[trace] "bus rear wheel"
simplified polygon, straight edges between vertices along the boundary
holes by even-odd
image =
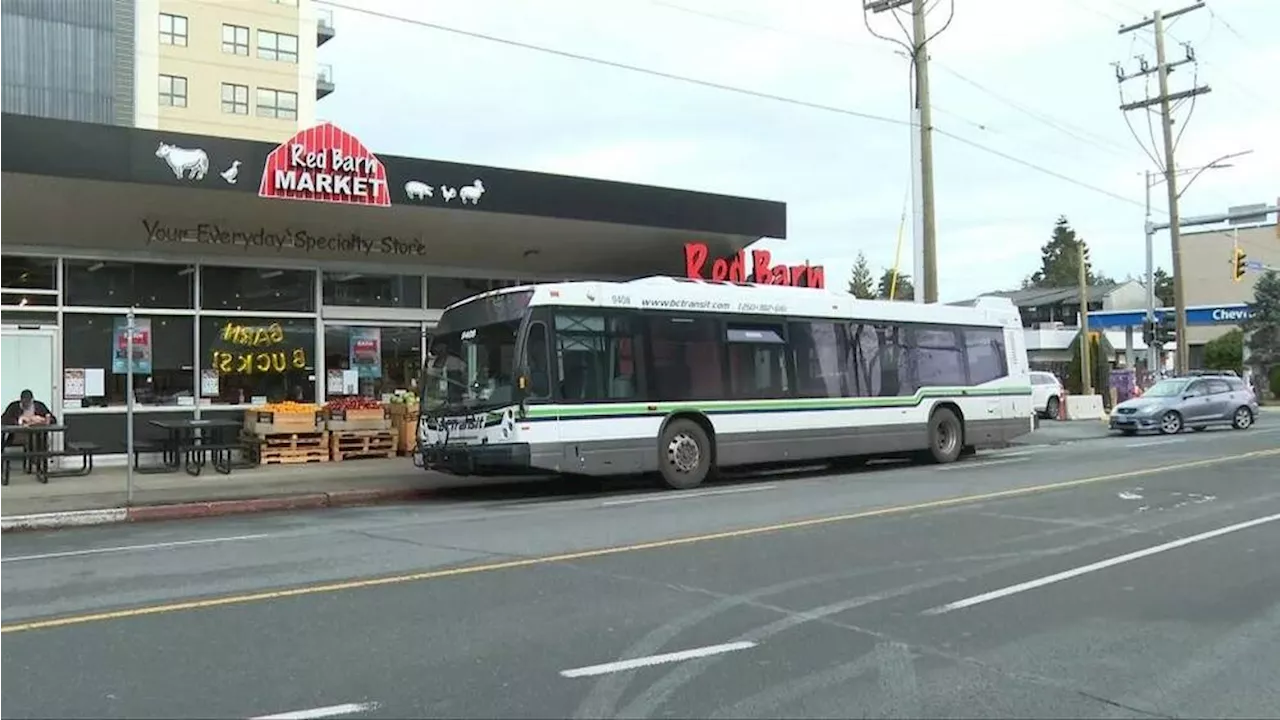
[[[933,462],[943,464],[953,462],[959,457],[963,449],[963,427],[961,422],[953,411],[945,407],[937,409],[931,416],[928,425],[929,446],[928,453]]]
[[[688,489],[696,487],[705,480],[710,470],[712,454],[710,441],[704,429],[691,420],[677,419],[669,423],[662,433],[659,444],[659,467],[664,483],[672,489]]]

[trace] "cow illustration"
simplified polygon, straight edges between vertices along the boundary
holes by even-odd
[[[412,180],[405,183],[404,188],[405,193],[408,199],[415,200],[420,200],[433,197],[433,187],[417,180]]]
[[[156,157],[163,159],[173,172],[176,178],[183,179],[185,172],[191,180],[202,180],[209,169],[209,160],[205,151],[198,148],[184,148],[161,142],[156,152]]]
[[[465,205],[469,201],[471,205],[476,205],[485,191],[484,185],[480,179],[475,179],[472,185],[460,188],[459,193],[460,203]]]

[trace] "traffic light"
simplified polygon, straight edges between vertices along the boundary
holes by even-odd
[[[1156,347],[1162,347],[1176,343],[1176,324],[1174,318],[1170,315],[1165,315],[1160,320],[1155,329],[1154,338]]]
[[[1146,346],[1154,346],[1155,342],[1155,337],[1156,325],[1154,321],[1144,319],[1142,327],[1142,335],[1143,341]]]
[[[1243,250],[1237,246],[1233,248],[1232,256],[1233,278],[1233,282],[1241,282],[1246,272],[1246,265],[1247,255]]]

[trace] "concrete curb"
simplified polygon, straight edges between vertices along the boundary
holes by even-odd
[[[428,489],[399,488],[386,490],[347,490],[324,493],[304,493],[272,497],[150,505],[92,510],[56,512],[0,517],[0,532],[4,532],[86,526],[118,523],[201,518],[254,513],[350,507],[420,500],[430,496],[433,492]]]

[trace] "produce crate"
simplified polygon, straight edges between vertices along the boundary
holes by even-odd
[[[416,445],[419,420],[419,414],[416,407],[407,412],[403,411],[399,412],[392,411],[392,431],[396,434],[397,444],[396,448],[399,455],[407,455],[412,453]],[[403,406],[391,406],[394,408]]]
[[[396,442],[393,433],[383,430],[332,431],[330,437],[331,459],[336,462],[350,459],[367,458],[388,458],[396,456]]]
[[[327,431],[300,433],[278,433],[250,438],[258,443],[258,453],[260,465],[326,462],[330,461],[329,435]]]
[[[260,437],[277,434],[304,433],[311,433],[324,430],[325,413],[322,409],[311,412],[281,412],[253,409],[248,409],[245,414],[244,428],[251,434]]]
[[[385,407],[373,409],[330,409],[327,424],[328,431],[336,431],[388,430],[391,426],[390,413]]]

